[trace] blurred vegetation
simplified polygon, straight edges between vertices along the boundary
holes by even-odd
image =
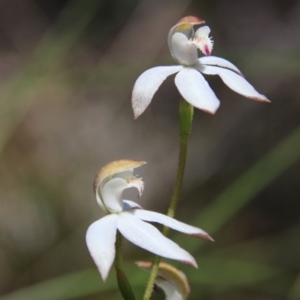
[[[178,123],[177,114],[180,97],[171,78],[165,82],[142,117],[133,122],[130,100],[131,88],[139,74],[151,66],[173,64],[166,42],[167,31],[182,15],[193,14],[205,19],[211,28],[215,43],[214,55],[226,58],[238,66],[249,81],[273,102],[269,105],[254,102],[232,92],[216,77],[207,78],[221,101],[221,107],[214,117],[196,110],[190,144],[184,187],[177,218],[207,230],[217,242],[211,244],[172,233],[172,238],[194,254],[199,266],[198,271],[184,265],[176,264],[189,278],[192,291],[190,299],[300,299],[300,225],[299,221],[300,135],[300,37],[298,31],[300,19],[300,2],[295,0],[283,1],[214,1],[91,0],[87,1],[5,0],[0,5],[0,270],[0,300],[15,300],[120,299],[113,270],[104,285],[85,247],[85,232],[90,223],[103,216],[97,206],[91,187],[94,173],[109,161],[122,158],[142,159],[149,163],[139,171],[145,182],[145,193],[139,201],[143,207],[165,212],[174,182],[178,150]],[[126,269],[139,300],[148,276],[133,264],[134,260],[152,258],[147,252],[125,243]],[[127,197],[134,200],[137,194],[126,192]],[[157,292],[152,299],[163,299],[163,295]]]

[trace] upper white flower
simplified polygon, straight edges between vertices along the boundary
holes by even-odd
[[[204,78],[201,73],[208,75],[219,75],[225,84],[234,91],[244,96],[257,101],[270,102],[265,96],[257,92],[251,84],[245,80],[239,69],[230,62],[220,57],[210,56],[213,46],[213,40],[209,37],[210,29],[208,26],[202,26],[195,33],[192,26],[204,24],[206,22],[194,16],[188,16],[181,19],[170,31],[168,37],[168,45],[173,58],[180,64],[175,66],[162,66],[149,69],[140,75],[136,81],[133,89],[132,98],[132,105],[135,118],[139,117],[144,111],[150,103],[155,93],[166,78],[173,74],[178,73],[175,78],[175,83],[180,93],[185,100],[195,107],[203,110],[214,115],[220,104],[220,102]],[[198,49],[206,56],[198,58]]]
[[[156,228],[147,222],[154,222],[162,224],[176,230],[192,236],[198,237],[212,241],[212,238],[204,231],[198,228],[183,223],[159,213],[145,210],[135,202],[127,200],[123,200],[122,196],[123,190],[133,187],[137,188],[141,196],[144,184],[141,179],[133,175],[133,169],[142,165],[146,162],[141,161],[125,160],[118,160],[110,163],[101,169],[96,176],[94,183],[94,187],[97,201],[101,207],[108,215],[93,223],[88,229],[86,235],[86,241],[90,253],[101,274],[103,280],[107,280],[106,279],[115,257],[115,245],[117,229],[127,239],[138,246],[160,256],[180,261],[191,265],[197,267],[195,259],[186,251],[160,233]]]

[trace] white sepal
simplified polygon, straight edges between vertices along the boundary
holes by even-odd
[[[134,244],[148,251],[160,256],[171,259],[177,260],[195,267],[197,267],[197,264],[194,258],[186,251],[180,247],[175,243],[169,239],[164,236],[160,231],[153,226],[139,219],[129,212],[124,212],[119,214],[118,229],[124,237],[130,241]]]
[[[116,236],[118,217],[116,214],[112,214],[106,216],[95,222],[90,225],[87,231],[86,236],[86,240],[87,246],[92,257],[102,277],[103,281],[105,281],[107,277],[111,267],[114,261],[115,255],[115,246]]]
[[[201,238],[212,241],[214,240],[203,230],[199,228],[186,224],[175,219],[159,213],[146,210],[135,210],[133,213],[135,216],[144,221],[151,222],[155,222],[163,225],[183,233],[192,236]]]
[[[156,67],[149,69],[140,75],[134,85],[132,95],[132,106],[134,114],[135,119],[141,115],[148,106],[157,90],[166,78],[171,75],[179,71],[184,67],[179,65],[180,66],[172,66]]]
[[[229,70],[223,68],[212,66],[205,66],[203,70],[202,69],[202,73],[210,75],[219,75],[223,81],[229,88],[238,93],[244,96],[257,101],[268,102],[270,102],[265,96],[257,92],[251,84],[241,76]]]
[[[203,66],[210,65],[225,68],[229,69],[239,74],[239,75],[243,75],[242,74],[238,68],[233,64],[227,60],[219,57],[213,56],[206,56],[198,59],[198,60],[200,63],[200,65],[205,65]],[[200,73],[202,70],[203,69],[199,69]]]
[[[123,209],[123,200],[122,195],[124,190],[128,188],[129,188],[127,181],[121,178],[113,178],[106,183],[101,190],[101,194],[103,202],[106,208],[107,208],[110,213],[114,213],[121,212]]]
[[[178,32],[173,35],[172,40],[172,52],[175,59],[182,65],[190,66],[194,65],[197,61],[198,57],[196,44],[195,46],[183,33]]]
[[[205,111],[209,113],[214,114],[218,108],[220,104],[220,102],[204,78],[198,71],[193,68],[188,68],[186,67],[177,74],[175,78],[175,83],[179,91],[184,99],[192,105],[197,108]]]

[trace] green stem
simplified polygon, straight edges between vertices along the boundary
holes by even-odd
[[[116,250],[115,263],[115,267],[120,268],[118,269],[123,269],[123,265],[122,252],[122,236],[119,231],[117,231],[116,242]]]
[[[175,214],[181,191],[184,175],[186,161],[188,145],[188,141],[191,129],[192,122],[193,116],[193,107],[183,99],[180,104],[180,112],[179,110],[180,118],[180,151],[179,155],[178,168],[176,180],[167,215],[173,218]],[[163,233],[167,236],[167,231]]]
[[[190,134],[194,110],[192,106],[184,100],[182,98],[180,105],[179,111],[180,123],[180,149],[178,165],[177,175],[175,184],[169,207],[167,215],[173,218],[175,215],[181,191],[184,175],[187,154],[189,134]],[[161,257],[156,256],[153,264],[147,285],[144,295],[143,300],[149,300],[151,297],[155,280],[157,275],[158,270]],[[169,228],[165,226],[163,229],[163,235],[168,236]]]
[[[116,249],[115,266],[117,277],[118,286],[124,300],[136,300],[132,289],[128,279],[127,278],[123,268],[122,251],[122,236],[118,230],[116,240]]]
[[[143,300],[150,300],[152,293],[155,281],[158,271],[160,261],[161,257],[159,256],[155,256],[153,264],[148,281],[143,298]]]

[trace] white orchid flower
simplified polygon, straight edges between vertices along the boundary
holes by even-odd
[[[159,265],[156,279],[155,280],[155,284],[163,290],[165,294],[165,300],[186,300],[190,292],[190,288],[185,274],[173,266],[164,262],[160,262]],[[136,265],[145,270],[150,272],[152,268],[153,263],[149,261],[136,261]]]
[[[103,280],[105,281],[115,258],[115,246],[117,230],[127,239],[134,244],[155,254],[164,257],[180,261],[195,267],[198,267],[195,259],[186,251],[160,233],[157,229],[147,222],[154,222],[159,223],[186,234],[212,241],[212,238],[204,231],[198,228],[183,223],[159,213],[145,210],[135,202],[127,200],[123,200],[122,196],[123,190],[133,187],[137,188],[141,197],[144,185],[141,179],[133,175],[133,169],[146,163],[142,161],[124,160],[118,160],[110,163],[101,169],[96,176],[94,183],[94,188],[96,195],[96,199],[100,206],[108,215],[93,223],[88,229],[86,235],[86,240],[89,251],[94,261],[98,268]]]
[[[178,73],[175,78],[175,83],[180,93],[185,100],[195,107],[209,113],[214,114],[220,105],[220,102],[201,73],[208,75],[219,75],[225,84],[234,91],[253,100],[265,102],[270,102],[265,96],[257,92],[254,88],[243,76],[237,67],[230,62],[220,57],[210,56],[213,46],[213,40],[209,37],[210,29],[208,26],[201,27],[194,32],[193,26],[205,23],[205,21],[193,16],[188,16],[181,19],[170,31],[168,37],[168,45],[173,58],[180,64],[175,66],[160,66],[149,69],[140,75],[136,81],[133,89],[132,98],[132,105],[135,119],[141,115],[151,102],[154,95],[160,86],[167,77],[173,74]],[[198,53],[197,48],[206,56],[198,58]]]

